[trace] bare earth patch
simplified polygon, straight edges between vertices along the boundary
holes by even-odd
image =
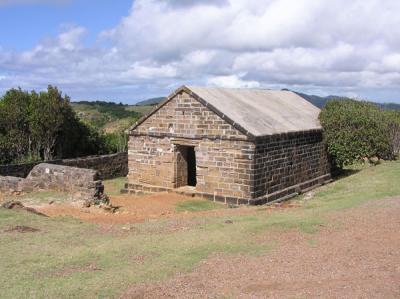
[[[170,218],[191,217],[194,215],[214,215],[225,214],[228,209],[219,209],[199,212],[183,212],[177,211],[177,204],[186,201],[192,201],[193,198],[173,193],[158,193],[156,194],[143,196],[123,195],[110,196],[110,201],[112,205],[118,207],[117,213],[110,213],[96,207],[84,208],[79,205],[71,203],[64,203],[35,205],[35,209],[51,217],[58,216],[71,216],[86,221],[102,224],[119,224],[134,223],[152,220]],[[234,214],[240,214],[248,210],[255,211],[246,207],[241,207],[236,209],[229,209]],[[222,203],[220,207],[225,207]]]
[[[260,242],[274,241],[278,244],[268,255],[252,257],[244,255],[236,256],[216,255],[204,261],[191,273],[181,273],[164,282],[134,285],[123,294],[122,298],[219,298],[223,297],[254,298],[400,298],[400,209],[400,197],[369,202],[360,207],[329,213],[329,224],[320,227],[317,233],[307,234],[292,230],[268,232],[260,238]]]
[[[143,196],[127,195],[115,195],[110,197],[110,201],[112,205],[119,208],[116,213],[110,213],[96,207],[85,208],[77,204],[71,203],[58,203],[35,205],[35,209],[46,215],[51,217],[58,216],[71,216],[86,221],[95,223],[108,225],[134,223],[162,219],[175,219],[196,217],[204,215],[213,216],[223,216],[249,214],[254,212],[255,209],[259,209],[269,211],[280,209],[297,208],[301,205],[297,203],[291,202],[285,202],[271,206],[259,207],[254,207],[242,206],[232,209],[227,209],[224,204],[216,203],[222,207],[222,209],[214,209],[202,211],[180,211],[176,207],[183,203],[192,201],[196,199],[174,193],[158,193],[156,194]],[[203,199],[197,199],[200,201],[207,201]]]

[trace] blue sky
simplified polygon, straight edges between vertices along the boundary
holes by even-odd
[[[50,1],[32,1],[27,4],[22,1],[18,4],[0,4],[0,34],[1,38],[0,43],[3,48],[19,50],[27,50],[31,48],[43,38],[56,36],[63,28],[72,25],[79,25],[87,28],[89,33],[87,39],[87,43],[93,43],[96,39],[97,34],[104,30],[111,28],[117,25],[122,17],[129,14],[129,11],[132,5],[132,0],[83,0],[57,1]]]
[[[280,89],[285,88],[318,95],[340,95],[383,102],[400,102],[400,4],[399,0],[353,0],[318,0],[129,0],[0,0],[0,94],[13,87],[42,90],[49,84],[56,85],[75,100],[104,100],[131,103],[154,96],[164,96],[183,84],[214,86]]]

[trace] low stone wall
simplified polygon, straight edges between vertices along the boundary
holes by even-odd
[[[42,163],[35,166],[26,178],[10,177],[0,177],[0,192],[11,194],[14,193],[28,192],[42,190],[51,190],[64,192],[68,192],[72,198],[88,200],[92,200],[105,190],[102,183],[98,178],[98,174],[96,170],[86,169],[61,165]]]
[[[23,178],[7,176],[0,176],[0,193],[12,194],[18,192],[22,192],[24,187],[23,184],[24,179]]]
[[[91,156],[69,159],[64,159],[47,161],[10,165],[0,165],[0,176],[27,177],[31,170],[37,165],[43,163],[62,165],[74,167],[92,169],[98,171],[98,178],[103,180],[117,177],[126,176],[128,173],[128,156],[126,152],[107,155]]]

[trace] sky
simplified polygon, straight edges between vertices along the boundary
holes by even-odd
[[[181,85],[193,85],[250,88],[289,89],[324,96],[333,94],[381,102],[400,102],[400,1],[395,0],[234,0],[8,0],[0,0],[0,94],[13,87],[20,87],[25,90],[43,90],[50,84],[57,86],[74,100],[103,100],[130,103],[156,96],[165,96]]]

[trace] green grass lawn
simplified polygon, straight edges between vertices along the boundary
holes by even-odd
[[[224,207],[224,205],[210,201],[203,200],[197,199],[192,200],[184,201],[177,203],[176,208],[177,211],[180,212],[188,211],[189,212],[195,212],[211,210],[216,209],[223,207]]]
[[[189,271],[201,261],[216,253],[231,255],[242,253],[252,255],[265,255],[277,244],[260,242],[260,236],[272,230],[284,230],[295,229],[309,235],[317,232],[320,225],[328,221],[326,216],[332,211],[355,207],[369,200],[377,200],[384,197],[400,195],[400,162],[387,162],[375,167],[357,167],[358,172],[316,190],[312,198],[305,201],[301,195],[298,200],[302,202],[302,207],[269,213],[265,213],[265,207],[251,208],[253,212],[242,215],[211,216],[186,219],[184,225],[186,229],[176,230],[177,219],[161,220],[131,225],[132,229],[128,231],[122,230],[120,225],[111,230],[105,230],[96,225],[85,223],[69,217],[46,218],[27,213],[0,209],[0,298],[74,298],[117,297],[132,284],[140,282],[165,279],[178,272]],[[188,201],[188,204],[176,207],[185,210],[207,209],[213,203],[201,204]],[[7,232],[11,227],[25,225],[41,231],[29,233]],[[117,190],[123,182],[116,180],[110,183]]]
[[[105,193],[110,196],[122,194],[119,192],[125,187],[125,183],[127,183],[127,178],[125,177],[121,177],[113,179],[105,180],[104,179],[103,184],[105,189]]]
[[[59,203],[66,202],[70,200],[70,198],[69,194],[63,192],[51,191],[39,191],[37,192],[24,194],[24,195],[17,196],[13,195],[5,196],[4,201],[9,200],[15,200],[20,201],[25,204],[31,205],[40,204],[46,204],[50,202],[55,202]]]

